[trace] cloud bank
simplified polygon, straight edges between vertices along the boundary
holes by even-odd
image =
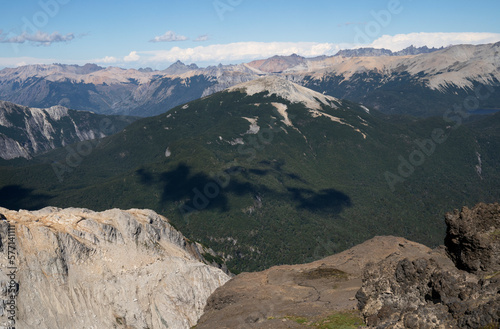
[[[234,64],[260,59],[268,58],[275,55],[290,55],[294,53],[306,57],[312,57],[324,55],[330,56],[336,54],[339,50],[360,47],[386,48],[396,52],[411,45],[418,47],[425,45],[429,47],[443,47],[459,44],[479,44],[500,42],[500,33],[408,33],[410,34],[383,35],[373,40],[370,44],[302,42],[240,42],[225,44],[215,44],[184,48],[178,47],[173,47],[169,49],[150,51],[132,50],[126,55],[119,56],[109,55],[99,59],[88,59],[80,61],[71,61],[71,63],[81,63],[93,62],[99,64],[130,67],[141,67],[150,66],[156,68],[163,68],[178,60],[187,63],[196,63],[200,65],[215,65],[219,63]],[[35,40],[40,43],[60,42],[73,39],[72,34],[65,36],[57,35],[49,35],[41,33],[37,36],[24,37],[17,40]],[[29,64],[40,63],[47,63],[47,59],[26,58],[21,60],[13,58],[0,58],[0,66],[13,66],[17,63]],[[186,38],[169,32],[158,38],[165,41],[169,40]],[[57,62],[69,62],[69,60],[58,59]],[[201,35],[198,41],[203,41],[205,36]],[[0,32],[0,40],[5,40]]]
[[[177,60],[188,62],[212,62],[216,63],[221,62],[238,62],[260,58],[264,58],[276,55],[288,55],[295,53],[304,56],[311,57],[323,55],[333,55],[341,49],[340,45],[328,43],[300,42],[299,43],[287,42],[237,42],[239,43],[219,44],[186,48],[174,47],[168,50],[150,51],[139,52],[144,59],[150,62],[156,63],[161,62],[174,62]]]
[[[173,47],[167,50],[145,51],[135,51],[135,56],[127,56],[125,62],[139,62],[143,65],[156,65],[162,63],[171,63],[178,60],[190,63],[207,63],[211,64],[224,63],[237,63],[270,57],[276,55],[290,55],[294,53],[306,57],[312,57],[324,55],[329,56],[336,54],[339,50],[344,49],[363,47],[385,48],[394,51],[398,51],[412,45],[416,47],[426,46],[439,48],[459,44],[479,44],[500,42],[500,33],[409,33],[411,34],[383,35],[369,44],[362,44],[346,43],[342,44],[332,43],[304,42],[241,42],[225,44],[217,44],[187,48]]]

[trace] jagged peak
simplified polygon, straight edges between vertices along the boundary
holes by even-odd
[[[196,70],[200,67],[193,63],[189,65],[184,64],[184,63],[179,60],[176,61],[176,62],[172,64],[166,69],[162,72],[169,74],[181,74],[187,72],[191,70]]]

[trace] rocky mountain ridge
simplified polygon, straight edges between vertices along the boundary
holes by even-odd
[[[189,328],[195,325],[202,312],[209,294],[228,280],[229,276],[220,269],[207,265],[203,255],[212,251],[188,240],[168,223],[167,219],[150,210],[131,209],[126,211],[117,209],[100,212],[74,208],[64,209],[50,207],[35,211],[11,211],[0,207],[0,287],[0,328],[8,327],[12,316],[16,327],[27,328],[129,328]]]
[[[334,56],[351,57],[362,57],[385,56],[398,56],[417,55],[422,54],[429,53],[443,49],[443,47],[439,48],[428,48],[427,46],[419,47],[414,47],[413,45],[399,51],[394,52],[388,49],[366,48],[361,48],[341,50]]]
[[[54,106],[44,109],[27,107],[4,101],[0,101],[0,157],[7,160],[20,157],[29,159],[37,154],[78,142],[97,139],[116,133],[136,119],[132,117],[124,117],[100,115],[89,112],[71,110],[62,106]]]
[[[452,125],[441,118],[418,120],[402,118],[394,123],[375,110],[308,89],[281,77],[271,75],[258,78],[204,98],[181,105],[161,115],[136,121],[120,132],[104,139],[75,165],[65,148],[54,150],[22,163],[6,162],[0,174],[0,205],[12,209],[38,209],[51,205],[63,208],[74,206],[99,210],[134,207],[152,209],[166,216],[189,237],[212,247],[233,271],[254,271],[282,263],[307,262],[347,249],[375,235],[396,235],[430,245],[441,243],[445,226],[432,215],[445,209],[484,200],[492,203],[498,197],[498,136],[499,113],[479,121],[474,125]],[[320,240],[326,248],[310,248]],[[411,175],[401,169],[403,165],[413,171]],[[420,153],[426,162],[415,162]],[[448,191],[443,195],[441,184],[446,184]]]
[[[194,64],[186,65],[178,61],[163,71],[124,69],[114,67],[102,68],[91,64],[81,67],[65,65],[34,65],[0,70],[0,99],[35,107],[46,107],[60,105],[80,110],[90,110],[99,113],[112,113],[148,116],[163,113],[176,106],[264,75],[280,75],[289,80],[322,93],[363,103],[388,113],[402,113],[428,116],[442,113],[455,103],[462,102],[465,97],[475,95],[474,89],[485,86],[489,87],[490,95],[481,98],[481,107],[495,107],[499,94],[495,89],[500,80],[500,43],[484,45],[459,45],[441,49],[410,48],[395,56],[379,56],[384,50],[355,50],[341,52],[339,56],[323,57],[308,59],[297,55],[279,56],[237,65],[223,65],[200,68]],[[422,100],[428,98],[433,101],[422,105]],[[429,107],[429,111],[423,111],[421,107]],[[394,93],[395,88],[402,94]]]

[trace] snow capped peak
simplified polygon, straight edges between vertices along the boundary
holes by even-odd
[[[266,76],[237,85],[227,89],[229,92],[238,91],[244,91],[247,95],[252,95],[263,92],[269,92],[269,94],[275,94],[293,103],[302,103],[310,109],[321,110],[321,104],[336,108],[340,101],[333,97],[319,93],[307,88],[301,86],[282,78],[275,76]]]

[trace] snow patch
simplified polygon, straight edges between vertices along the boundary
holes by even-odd
[[[171,152],[169,148],[170,147],[167,147],[165,153],[165,157],[167,157],[167,158],[171,156]]]

